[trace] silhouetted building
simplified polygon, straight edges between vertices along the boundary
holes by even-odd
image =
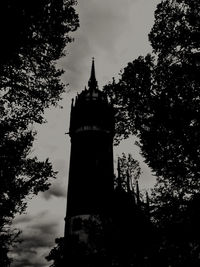
[[[122,182],[120,176],[120,166],[118,166],[118,175],[117,184],[114,190],[113,149],[114,125],[114,114],[112,106],[109,103],[105,94],[99,90],[95,75],[94,59],[92,63],[91,75],[88,84],[88,88],[84,90],[72,101],[70,127],[69,134],[71,138],[71,152],[69,176],[67,202],[67,208],[65,228],[65,245],[64,266],[73,267],[77,267],[132,266],[133,261],[139,263],[144,256],[144,240],[143,236],[146,235],[146,230],[141,228],[146,228],[146,214],[144,217],[144,205],[140,200],[140,196],[138,184],[136,184],[136,194],[129,186],[129,177],[127,171],[127,191],[122,186]]]
[[[114,119],[112,106],[108,102],[106,95],[99,90],[95,75],[95,68],[93,59],[90,78],[88,84],[88,88],[84,90],[72,101],[70,127],[69,134],[71,138],[71,152],[69,176],[67,202],[67,207],[65,233],[65,237],[66,241],[69,245],[68,250],[72,249],[74,242],[70,239],[79,239],[80,243],[84,243],[92,246],[88,240],[92,238],[88,233],[95,224],[96,232],[100,231],[101,226],[103,222],[110,220],[111,210],[112,206],[114,185],[113,180],[114,175],[113,166],[113,147],[114,125]],[[75,266],[73,257],[69,266]],[[90,249],[95,250],[95,245]]]
[[[95,68],[93,60],[90,80],[88,83],[88,88],[81,92],[76,98],[75,103],[72,100],[71,114],[70,129],[69,133],[71,138],[71,152],[68,189],[67,208],[67,219],[77,215],[94,214],[103,214],[109,211],[113,189],[113,136],[114,130],[113,113],[112,108],[108,102],[106,97],[103,92],[99,90],[95,76]]]

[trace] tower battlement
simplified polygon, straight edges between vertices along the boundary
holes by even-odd
[[[75,134],[87,131],[98,131],[104,133],[111,134],[112,137],[114,133],[114,118],[112,105],[108,103],[107,95],[103,92],[98,89],[97,82],[95,77],[95,73],[94,60],[92,64],[91,76],[88,83],[89,88],[84,90],[79,94],[77,96],[75,100],[76,101],[72,100],[71,110],[70,129],[69,133],[71,137]]]

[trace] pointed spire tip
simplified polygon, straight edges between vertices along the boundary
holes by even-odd
[[[95,66],[94,57],[92,57],[92,62],[91,73],[90,78],[88,84],[90,90],[93,90],[97,88],[97,83],[95,73]]]

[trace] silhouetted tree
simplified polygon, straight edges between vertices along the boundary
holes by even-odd
[[[200,30],[200,26],[198,18],[200,8],[198,1],[163,1],[158,5],[155,15],[155,23],[150,34],[150,39],[154,49],[153,56],[140,57],[127,65],[127,66],[121,74],[119,81],[108,84],[105,88],[111,101],[115,106],[118,111],[116,115],[116,137],[126,138],[131,134],[137,135],[140,140],[140,146],[142,154],[148,164],[153,170],[157,176],[163,177],[169,181],[172,188],[177,190],[180,195],[190,194],[199,190],[200,159],[199,136],[200,131],[199,118],[199,104],[200,92],[199,88],[200,84],[199,75],[198,55],[195,51],[199,50],[199,43],[195,41],[196,33]],[[183,37],[185,33],[185,27],[190,34],[188,38]],[[195,25],[192,21],[196,21]]]
[[[57,68],[56,61],[65,54],[63,50],[66,44],[72,41],[69,33],[76,30],[79,24],[77,15],[74,8],[76,1],[72,0],[55,0],[21,1],[8,0],[0,2],[0,15],[1,43],[0,60],[0,74],[1,78],[0,83],[0,241],[1,251],[3,251],[2,243],[6,248],[5,239],[8,245],[12,239],[9,235],[5,237],[11,223],[16,213],[20,213],[24,211],[26,207],[26,198],[45,190],[50,186],[49,178],[55,178],[55,174],[48,160],[41,162],[36,157],[31,158],[30,153],[36,132],[33,129],[33,124],[46,122],[43,116],[44,109],[56,104],[64,91],[65,86],[61,83],[60,78],[63,71]],[[5,258],[7,257],[5,249]]]
[[[115,184],[118,185],[119,185],[120,182],[120,186],[127,192],[131,192],[130,191],[134,192],[134,188],[136,188],[136,182],[138,181],[141,174],[141,168],[139,162],[133,158],[131,154],[126,155],[125,153],[122,153],[122,156],[118,158],[118,167],[117,165],[118,170],[118,174],[116,178],[115,179]]]
[[[157,7],[155,14],[155,22],[149,36],[153,49],[152,55],[141,57],[128,64],[122,72],[118,82],[113,82],[105,86],[107,94],[117,110],[116,117],[116,139],[125,138],[134,133],[140,140],[138,144],[147,164],[152,168],[158,178],[152,200],[154,221],[157,225],[160,237],[157,258],[162,259],[159,266],[199,266],[198,256],[199,250],[199,230],[195,226],[195,220],[199,221],[197,208],[194,213],[194,201],[199,204],[200,166],[200,144],[199,140],[200,130],[199,110],[200,89],[200,53],[199,39],[200,33],[200,1],[178,0],[163,0]]]
[[[184,199],[179,198],[175,191],[172,188],[164,179],[159,179],[157,184],[153,190],[151,201],[151,210],[152,208],[151,217],[156,229],[156,233],[152,258],[153,266],[188,266],[199,266],[200,238],[200,231],[198,226],[200,222],[200,218],[199,214],[200,210],[200,202],[199,193]]]
[[[73,6],[77,2],[73,0],[52,0],[34,1],[32,0],[28,2],[24,0],[17,2],[13,0],[7,0],[0,3],[1,20],[0,25],[4,49],[1,50],[0,69],[1,80],[0,84],[1,102],[1,118],[5,120],[8,118],[18,118],[21,122],[21,127],[25,126],[29,123],[34,121],[39,123],[43,121],[42,114],[45,108],[52,104],[55,104],[60,98],[61,93],[65,90],[60,81],[60,77],[63,71],[56,67],[56,61],[64,54],[63,50],[66,44],[73,40],[68,34],[78,28],[78,18]]]
[[[43,63],[49,65],[50,61],[59,59],[63,54],[63,50],[67,42],[72,42],[72,38],[68,34],[77,29],[78,23],[78,17],[73,6],[76,4],[76,0],[31,0],[27,4],[27,1],[23,0],[17,2],[13,0],[6,0],[0,2],[0,27],[1,37],[3,41],[1,42],[0,63],[1,66],[14,64],[21,65],[23,60],[28,62],[33,68],[37,61],[36,71],[39,71],[39,66]]]
[[[141,169],[138,161],[133,158],[131,154],[126,155],[122,152],[122,156],[118,158],[118,174],[116,178],[116,183],[114,195],[112,218],[113,218],[113,243],[112,241],[113,259],[117,267],[118,266],[146,266],[150,248],[150,242],[152,235],[153,228],[150,221],[148,201],[144,200],[144,197],[139,190],[138,181],[141,174]]]
[[[14,128],[6,127],[1,129],[1,143],[0,148],[1,153],[0,158],[1,158],[0,173],[0,241],[1,251],[7,252],[4,247],[8,249],[9,247],[15,239],[15,235],[12,235],[12,231],[10,230],[10,226],[15,215],[24,211],[26,207],[26,203],[27,197],[31,197],[41,191],[47,190],[50,184],[48,180],[50,178],[55,178],[56,173],[52,169],[52,167],[49,161],[40,162],[36,157],[30,158],[29,153],[31,149],[34,136],[30,130],[22,131]],[[5,253],[5,258],[8,258]]]
[[[9,250],[10,252],[10,247],[14,245],[20,241],[19,238],[18,238],[21,232],[17,229],[10,229],[10,227],[7,227],[3,228],[3,231],[1,231],[0,246],[0,265],[4,267],[9,267],[12,261],[12,259],[8,256]]]
[[[53,261],[53,263],[49,266],[52,267],[62,267],[63,265],[63,257],[65,252],[64,249],[64,237],[59,237],[61,238],[56,238],[55,240],[56,246],[51,250],[49,254],[46,258],[47,261]]]

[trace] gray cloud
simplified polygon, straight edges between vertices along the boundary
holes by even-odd
[[[40,248],[42,248],[51,247],[54,243],[52,239],[52,234],[53,234],[51,230],[47,228],[46,230],[42,232],[38,231],[34,231],[32,228],[29,233],[23,234],[22,239],[22,245],[19,249],[15,249],[19,256],[20,255],[24,253],[24,248],[28,248],[30,249],[26,251],[31,251],[31,253],[35,252]]]
[[[24,214],[18,217],[14,220],[14,225],[17,225],[15,226],[22,224],[23,223],[27,223],[31,221],[32,219],[32,217],[30,216],[26,216],[28,215]]]
[[[55,185],[51,186],[49,190],[43,193],[43,197],[48,200],[49,199],[52,197],[61,197],[66,198],[67,192],[66,188],[65,188],[60,184],[56,183],[58,184],[53,184]]]
[[[105,0],[101,1],[91,1],[83,2],[83,1],[79,3],[80,7],[80,24],[82,21],[81,29],[84,35],[89,33],[88,37],[88,41],[91,45],[95,51],[101,49],[110,54],[112,50],[112,54],[109,56],[113,56],[115,51],[113,49],[116,47],[117,43],[116,41],[119,39],[122,33],[129,23],[129,11],[135,1],[124,0],[122,4],[122,0],[115,0],[114,2],[111,0]],[[84,17],[84,20],[81,18]]]
[[[86,1],[79,1],[77,9],[80,16],[80,27],[74,35],[76,41],[70,45],[67,51],[69,54],[60,61],[60,65],[67,71],[63,76],[63,80],[69,82],[71,89],[79,91],[86,85],[89,78],[89,73],[91,62],[91,57],[95,55],[99,66],[104,66],[100,59],[107,57],[114,66],[116,59],[116,52],[118,49],[118,41],[124,33],[126,31],[131,27],[129,18],[130,14],[129,11],[136,1],[132,0],[124,0],[123,2],[120,0],[103,0],[99,1],[90,0]],[[105,66],[99,72],[99,76],[107,78],[107,72],[109,78],[112,79],[112,76],[109,66]],[[125,44],[126,40],[124,40]]]
[[[24,227],[23,232],[20,238],[23,241],[17,245],[11,254],[13,256],[14,260],[11,266],[14,267],[25,267],[48,266],[47,262],[44,257],[47,256],[51,249],[54,245],[55,238],[58,237],[58,228],[59,222],[58,224],[57,218],[52,218],[49,221],[49,216],[48,212],[41,212],[33,216],[26,216],[29,218],[25,221],[29,223]],[[15,227],[19,227],[21,222],[25,223],[24,216],[21,220],[19,219],[15,220]]]
[[[58,172],[58,176],[59,178],[63,178],[64,175],[66,179],[66,171],[68,168],[67,163],[66,165],[66,160],[62,159],[63,160],[59,159],[56,159],[58,160],[55,160],[53,165],[55,170],[59,171]]]
[[[30,225],[34,225],[35,221],[37,223],[38,220],[42,218],[45,218],[47,216],[48,212],[47,211],[44,211],[40,212],[36,215],[32,216],[34,215],[27,214],[23,214],[15,218],[13,222],[14,227],[19,228],[20,228],[22,224],[24,224],[28,225],[30,222]]]
[[[27,229],[31,229],[32,233],[37,232],[38,234],[45,235],[51,235],[55,233],[56,232],[57,224],[57,220],[55,219],[53,220],[52,220],[48,222],[44,221],[39,224],[38,223],[37,221],[32,224],[32,225],[27,227]],[[29,233],[30,235],[30,232]]]
[[[57,178],[56,180],[52,182],[52,184],[49,189],[43,193],[42,194],[43,197],[48,200],[49,199],[53,197],[62,197],[66,198],[67,192],[67,184],[66,184],[68,173],[68,169],[67,162],[63,160],[56,160],[53,165],[54,166],[54,170],[57,170],[58,172]]]
[[[22,254],[20,259],[15,259],[12,264],[11,266],[14,267],[45,267],[49,266],[49,265],[43,256],[42,258],[40,254],[34,255],[33,256],[32,252],[27,253],[27,251],[24,255]]]

